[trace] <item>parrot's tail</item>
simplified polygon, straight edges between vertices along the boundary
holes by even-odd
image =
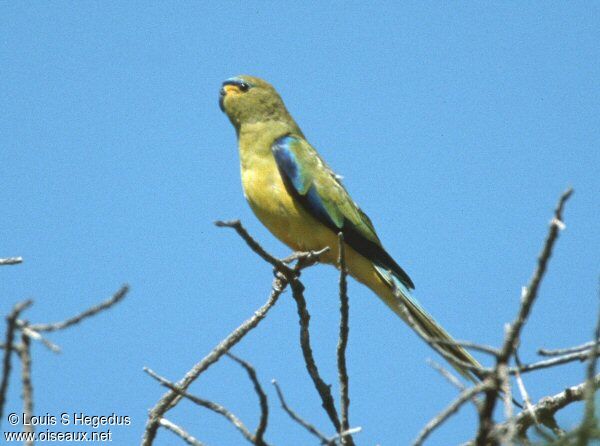
[[[390,295],[381,296],[385,303],[409,325],[413,330],[436,350],[464,377],[473,382],[483,379],[482,375],[478,371],[465,367],[465,363],[476,368],[481,368],[479,362],[466,350],[462,346],[458,345],[451,335],[428,314],[411,295],[409,291],[391,272],[376,266],[377,271],[381,277],[390,287],[389,291]]]

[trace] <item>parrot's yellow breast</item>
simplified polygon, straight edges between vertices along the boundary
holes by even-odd
[[[288,191],[284,183],[271,150],[272,143],[279,135],[266,134],[259,123],[247,126],[239,141],[242,183],[245,196],[254,212],[261,221],[275,236],[294,250],[298,251],[319,250],[326,247],[331,249],[319,259],[325,263],[336,265],[339,249],[337,234],[310,215],[301,206]],[[370,260],[359,254],[346,244],[346,260],[349,273],[355,278],[369,287],[389,305],[394,307],[395,299],[388,283],[382,280]]]
[[[256,130],[246,128],[245,138],[241,136],[239,145],[240,153],[242,183],[245,196],[255,214],[261,221],[276,237],[295,250],[318,250],[328,246],[332,247],[337,245],[337,239],[332,231],[320,223],[304,210],[289,193],[284,183],[271,150],[274,137],[255,137],[255,135],[264,135],[260,128],[260,124],[255,124]]]

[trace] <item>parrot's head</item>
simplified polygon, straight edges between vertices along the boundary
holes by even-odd
[[[281,98],[275,89],[267,82],[259,78],[246,75],[242,75],[224,80],[220,92],[219,104],[222,111],[226,113],[229,118],[236,129],[239,130],[242,125],[247,123],[264,122],[275,120],[287,120],[291,118]]]

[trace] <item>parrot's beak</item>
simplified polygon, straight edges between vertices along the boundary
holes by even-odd
[[[224,86],[220,89],[219,96],[219,106],[222,112],[225,112],[224,107],[224,99],[227,93]]]
[[[219,99],[219,103],[220,109],[224,112],[225,112],[224,107],[224,100],[227,95],[231,93],[232,94],[237,94],[241,93],[239,86],[231,83],[225,83],[220,90]]]

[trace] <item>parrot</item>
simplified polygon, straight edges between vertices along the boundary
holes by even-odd
[[[384,248],[370,219],[353,200],[341,182],[341,177],[336,175],[307,140],[298,125],[288,111],[281,97],[272,85],[256,76],[239,75],[223,81],[219,95],[219,107],[228,117],[236,132],[240,157],[242,186],[246,200],[257,217],[272,234],[295,251],[316,251],[326,247],[331,248],[319,258],[321,262],[331,264],[339,268],[337,254],[341,238],[344,242],[346,267],[349,275],[372,290],[384,303],[423,338],[445,341],[442,343],[430,343],[462,376],[474,382],[481,377],[477,370],[480,366],[476,359],[460,345],[456,344],[446,330],[433,319],[410,293],[415,287],[410,277]],[[465,368],[464,363],[474,367]]]

